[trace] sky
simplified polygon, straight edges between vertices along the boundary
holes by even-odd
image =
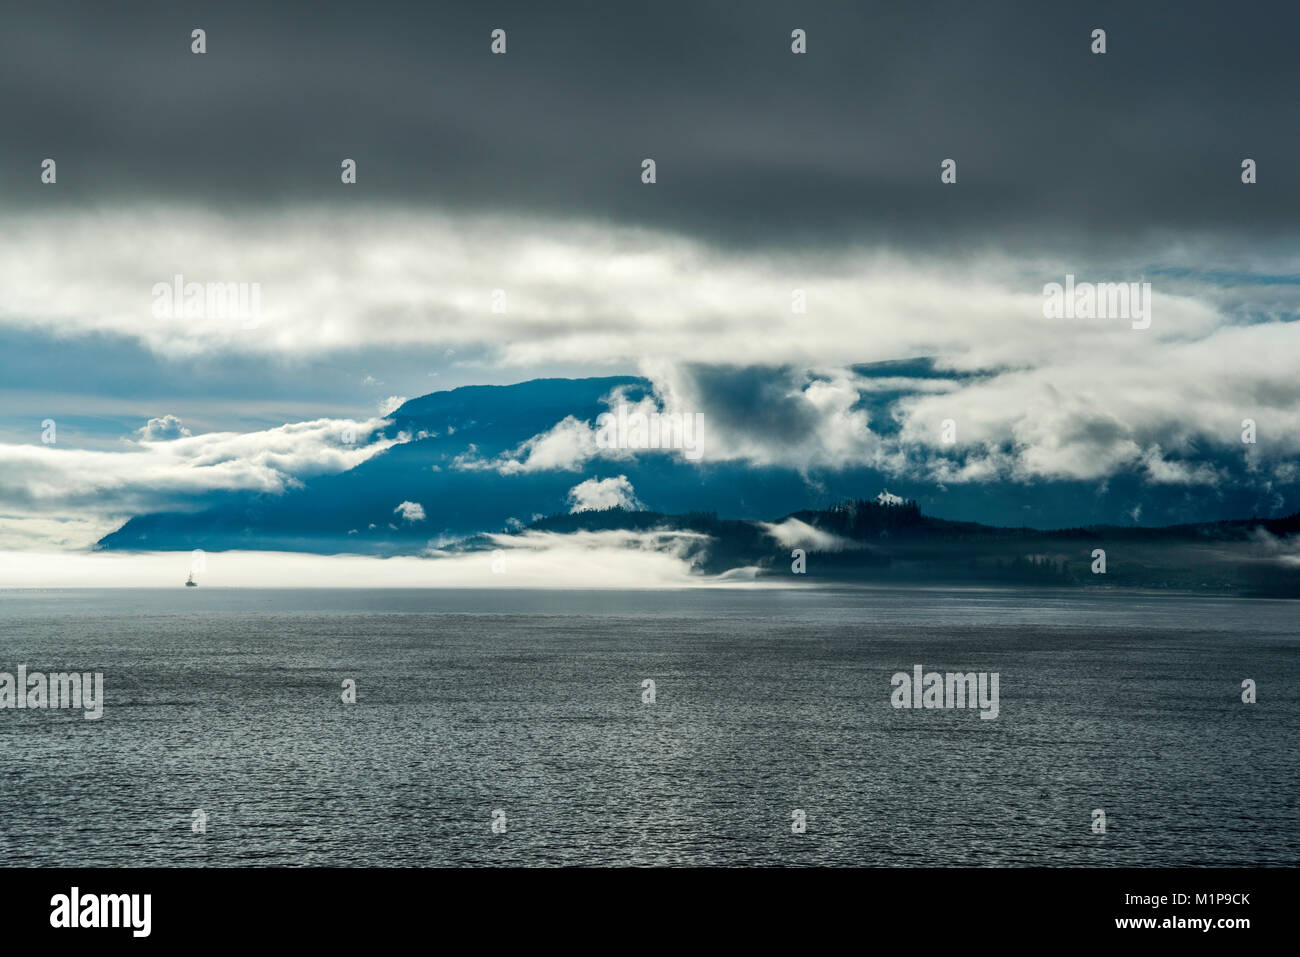
[[[349,423],[365,433],[404,399],[465,384],[517,382],[541,376],[646,375],[665,409],[704,412],[725,442],[708,457],[832,468],[870,460],[898,483],[1105,483],[1122,474],[1196,502],[1248,488],[1262,514],[1293,508],[1299,456],[1300,132],[1292,119],[1300,66],[1292,51],[1300,16],[1293,4],[609,3],[52,3],[0,6],[0,548],[83,548],[130,516],[216,492],[283,489],[383,453],[386,440],[343,447],[336,436]],[[1119,318],[1047,318],[1043,287],[1070,277],[1092,283],[1150,283],[1149,326]],[[159,315],[157,286],[183,281],[258,285],[257,317]],[[864,401],[901,383],[860,373],[865,364],[925,358],[934,374],[909,378],[885,410]],[[941,424],[951,419],[962,455],[947,455]],[[793,29],[806,31],[807,53],[791,52]],[[496,28],[506,30],[506,53],[490,52]],[[192,53],[193,29],[205,30],[206,53]],[[56,182],[41,182],[44,159],[56,160]],[[345,159],[356,161],[356,183],[340,181]],[[1093,30],[1105,29],[1106,53],[1093,53]],[[655,183],[642,182],[644,159],[655,160]],[[1258,181],[1241,182],[1248,157]]]

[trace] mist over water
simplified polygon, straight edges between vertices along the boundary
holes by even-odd
[[[0,668],[104,673],[104,717],[87,722],[78,711],[0,710],[0,852],[11,865],[411,865],[476,864],[1291,865],[1300,855],[1300,810],[1294,794],[1300,758],[1300,603],[1117,593],[928,589],[609,591],[175,590],[0,591]],[[890,676],[920,663],[926,670],[1000,673],[1000,716],[982,721],[977,710],[900,710],[890,707]],[[1258,681],[1258,704],[1241,703],[1242,679]],[[357,704],[340,701],[343,680],[356,680]],[[1107,833],[1091,833],[1092,810],[1106,811]],[[807,833],[790,833],[793,810],[806,812]],[[193,810],[207,814],[207,833],[191,832]],[[642,682],[656,681],[656,702],[642,703]],[[495,809],[506,812],[506,833],[491,832]]]

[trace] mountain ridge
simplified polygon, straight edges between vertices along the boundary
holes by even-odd
[[[1209,592],[1259,597],[1300,598],[1300,540],[1300,513],[1277,519],[1247,519],[1153,528],[1103,527],[1042,530],[991,526],[926,517],[912,501],[892,505],[858,499],[822,510],[801,510],[769,523],[722,518],[708,512],[677,515],[613,508],[547,516],[503,535],[545,532],[572,534],[580,531],[697,532],[708,540],[686,549],[685,557],[701,574],[720,575],[745,566],[764,577],[800,574],[810,579],[887,583],[1005,584],[1063,587],[1110,587]],[[484,550],[501,546],[500,537],[479,536],[458,544],[456,550]],[[1107,553],[1099,572],[1097,548]],[[1279,550],[1296,561],[1279,561]],[[816,533],[830,533],[835,539],[820,538]]]
[[[502,468],[503,460],[525,457],[532,441],[564,422],[593,423],[619,390],[631,401],[654,396],[650,381],[639,376],[622,375],[579,379],[549,378],[504,385],[472,385],[405,400],[365,441],[384,439],[397,443],[346,471],[307,477],[280,493],[216,491],[195,499],[189,508],[133,516],[96,545],[104,550],[266,550],[385,555],[417,553],[431,543],[452,542],[493,529],[520,527],[571,508],[575,490],[584,483],[619,480],[645,509],[667,515],[711,512],[740,520],[763,521],[826,509],[901,480],[864,464],[835,469],[755,464],[748,460],[687,461],[678,450],[579,460],[570,467]],[[919,478],[902,481],[929,520],[959,522],[978,516],[980,526],[1050,530],[1108,528],[1119,539],[1136,502],[1151,524],[1134,528],[1193,526],[1245,520],[1233,516],[1259,512],[1249,495],[1233,497],[1218,488],[1196,493],[1146,485],[1133,476],[1115,476],[1101,484],[1074,482],[944,484]],[[927,363],[892,363],[858,369],[888,378],[891,396],[898,392],[900,378],[934,375]],[[874,422],[886,413],[862,399]],[[403,503],[420,504],[420,513],[401,511]]]

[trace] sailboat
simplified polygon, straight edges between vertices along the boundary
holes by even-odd
[[[197,583],[193,577],[193,573],[191,572],[188,577],[185,583],[186,587],[197,587]]]

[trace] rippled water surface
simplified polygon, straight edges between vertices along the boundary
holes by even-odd
[[[90,722],[75,711],[0,710],[0,851],[8,863],[45,865],[840,864],[1024,865],[1295,864],[1300,857],[1300,603],[1113,594],[930,590],[595,592],[173,590],[0,592],[0,671],[100,671],[106,684],[104,717]],[[920,663],[928,670],[999,672],[1000,716],[982,721],[975,710],[896,710],[890,706],[891,675]],[[1258,704],[1240,702],[1244,678],[1258,681]],[[357,704],[340,701],[344,679],[356,681]],[[1091,831],[1093,809],[1107,813],[1106,834]],[[190,829],[195,808],[208,816],[205,835]],[[792,811],[805,812],[807,832],[791,833]],[[643,679],[656,681],[656,702],[642,703]],[[505,812],[505,834],[490,828],[497,809]]]

